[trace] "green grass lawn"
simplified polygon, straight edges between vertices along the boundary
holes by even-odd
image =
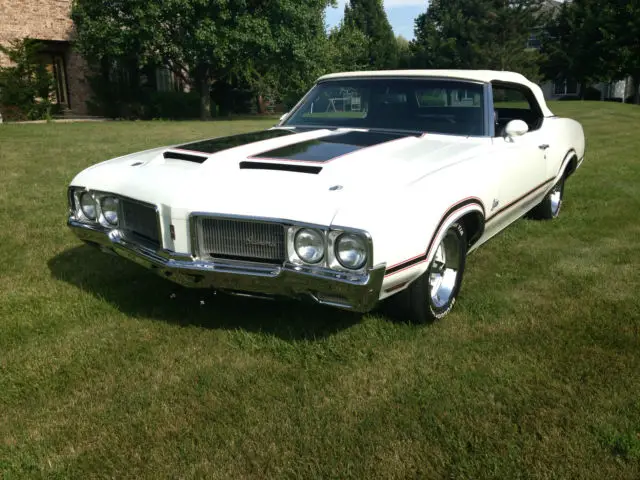
[[[607,103],[562,102],[551,106],[556,112],[583,121],[589,141],[586,162],[568,184],[561,218],[554,222],[520,221],[469,258],[460,302],[446,320],[422,327],[393,321],[378,313],[358,318],[329,309],[295,303],[274,303],[227,298],[183,289],[127,261],[86,248],[66,229],[66,187],[76,172],[98,161],[145,148],[268,127],[273,121],[243,121],[201,123],[131,122],[0,126],[0,478],[295,478],[478,478],[640,479],[640,107]]]

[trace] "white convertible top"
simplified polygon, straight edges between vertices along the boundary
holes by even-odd
[[[542,90],[538,85],[530,81],[525,77],[518,73],[506,71],[478,70],[388,70],[386,71],[365,71],[336,73],[325,75],[319,78],[318,81],[340,78],[385,77],[432,77],[458,79],[476,81],[487,83],[498,81],[521,84],[531,89],[535,96],[545,117],[550,117],[554,115],[547,106]]]

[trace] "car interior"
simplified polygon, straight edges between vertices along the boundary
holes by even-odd
[[[495,136],[500,137],[505,135],[505,130],[508,123],[513,120],[521,120],[528,124],[529,131],[535,131],[541,127],[543,119],[542,113],[536,103],[531,92],[526,92],[518,88],[498,86],[493,85]]]

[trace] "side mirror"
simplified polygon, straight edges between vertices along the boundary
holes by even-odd
[[[518,137],[526,134],[529,130],[527,123],[522,120],[517,119],[509,122],[506,126],[505,131],[505,135],[510,138],[514,137]]]

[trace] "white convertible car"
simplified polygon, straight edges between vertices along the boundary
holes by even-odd
[[[467,255],[524,214],[551,220],[559,215],[566,179],[578,169],[584,157],[585,139],[580,123],[555,116],[548,108],[539,87],[517,73],[486,71],[426,71],[345,72],[322,77],[274,129],[158,148],[113,159],[88,168],[76,176],[69,187],[69,225],[81,240],[132,260],[179,284],[248,296],[310,298],[318,303],[359,312],[371,311],[380,300],[397,295],[397,304],[413,321],[428,321],[448,314],[460,290]]]

